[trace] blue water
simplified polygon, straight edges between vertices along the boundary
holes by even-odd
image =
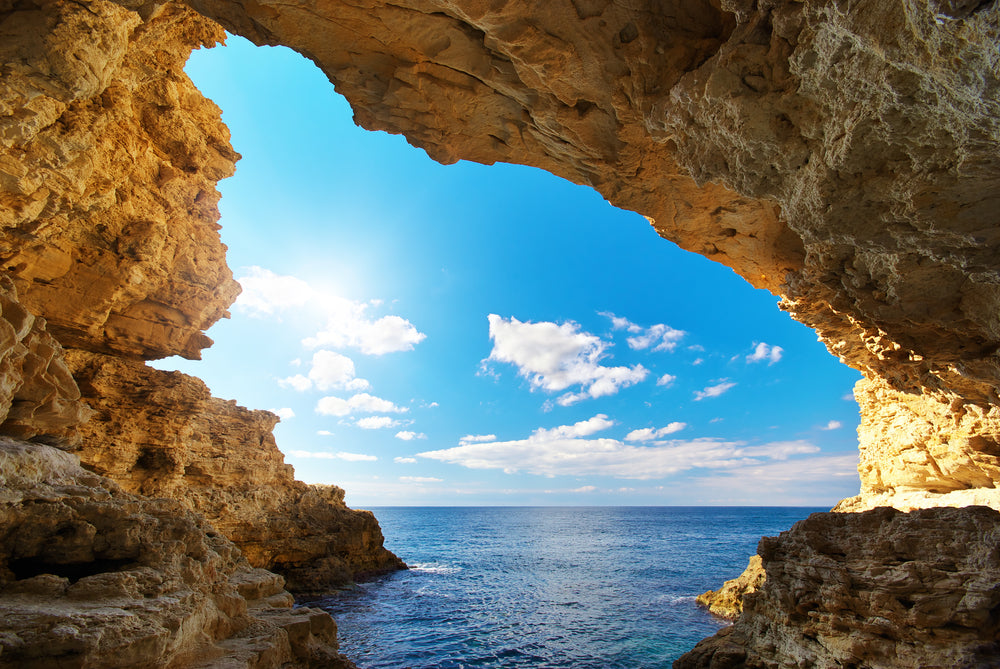
[[[791,508],[594,507],[373,508],[387,538],[386,545],[412,567],[310,603],[328,610],[338,621],[341,651],[364,669],[422,669],[497,668],[650,669],[667,667],[697,642],[725,625],[696,605],[693,597],[741,573],[761,536],[777,534],[817,509]]]

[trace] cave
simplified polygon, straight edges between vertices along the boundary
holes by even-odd
[[[731,629],[701,644],[677,666],[906,666],[916,660],[944,666],[982,667],[996,661],[997,487],[1000,278],[996,261],[1000,210],[1000,14],[995,3],[919,1],[858,3],[820,0],[619,3],[575,0],[528,7],[499,2],[244,3],[209,0],[174,2],[9,2],[1,13],[4,117],[0,118],[0,220],[3,224],[4,434],[75,452],[90,470],[126,486],[120,460],[105,448],[181,440],[202,475],[190,491],[200,507],[218,510],[265,479],[279,492],[262,506],[304,509],[365,530],[371,545],[355,564],[324,564],[325,544],[289,569],[293,586],[328,584],[329,574],[395,568],[372,519],[345,509],[342,491],[294,482],[269,436],[277,418],[215,399],[197,379],[148,368],[144,361],[175,355],[195,359],[211,341],[203,332],[224,315],[238,292],[217,231],[217,181],[231,174],[236,156],[215,108],[194,89],[181,70],[192,48],[221,40],[223,28],[259,44],[286,45],[312,59],[350,103],[360,126],[402,135],[437,161],[529,164],[595,190],[615,206],[645,215],[663,238],[718,262],[781,299],[781,309],[816,331],[831,353],[865,377],[854,390],[860,409],[860,494],[759,547],[767,580]],[[220,511],[213,524],[238,544],[252,565],[286,564],[280,540]],[[947,613],[932,606],[926,584],[893,566],[918,560],[963,604]],[[243,472],[226,469],[225,435],[250,435],[259,447]],[[861,598],[822,597],[851,582],[865,584]],[[176,495],[176,481],[166,481],[149,495]],[[283,536],[314,532],[291,520]],[[804,604],[780,615],[794,590]],[[940,555],[913,555],[920,545],[933,545]]]

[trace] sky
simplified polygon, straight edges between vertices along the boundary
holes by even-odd
[[[195,51],[185,70],[204,94],[219,105],[241,158],[235,176],[220,183],[223,235],[230,265],[244,289],[231,314],[207,333],[216,341],[199,362],[170,358],[153,365],[200,376],[217,396],[281,415],[275,439],[300,480],[344,486],[351,506],[428,505],[764,505],[829,506],[858,492],[856,430],[859,411],[850,391],[861,376],[832,357],[811,331],[777,309],[777,297],[751,286],[730,270],[660,239],[644,217],[612,207],[599,194],[531,167],[467,163],[442,167],[399,136],[364,131],[353,124],[350,107],[314,65],[286,48],[258,47],[232,36],[225,47]]]

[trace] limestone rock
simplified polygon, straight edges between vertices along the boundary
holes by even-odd
[[[0,275],[0,434],[50,443],[69,445],[77,439],[76,427],[90,416],[90,410],[80,399],[80,392],[62,356],[62,346],[47,332],[44,319],[33,316],[19,301],[13,283],[8,277]]]
[[[142,362],[73,350],[67,352],[67,359],[87,401],[95,411],[95,417],[80,429],[83,438],[77,453],[88,468],[118,482],[127,491],[148,496],[175,498],[189,509],[205,516],[217,529],[238,545],[252,565],[280,571],[294,590],[319,592],[349,583],[354,578],[406,567],[398,558],[384,548],[382,532],[371,512],[350,510],[343,502],[344,491],[332,486],[311,486],[295,480],[292,466],[285,464],[271,432],[278,419],[271,412],[247,410],[233,402],[213,398],[202,381],[178,372],[164,372],[147,367]]]
[[[734,619],[738,617],[743,609],[743,596],[755,592],[761,587],[765,579],[765,575],[760,556],[754,554],[750,559],[747,567],[741,575],[734,579],[726,581],[720,589],[701,594],[696,599],[697,603],[705,607],[712,613],[723,618]]]
[[[335,622],[326,614],[312,608],[291,609],[292,601],[279,576],[251,568],[234,545],[174,500],[140,498],[123,492],[117,485],[81,468],[77,457],[52,447],[0,438],[0,477],[5,483],[0,496],[0,667],[25,669],[57,667],[138,667],[353,668],[337,651]]]
[[[924,509],[906,513],[886,508],[856,514],[816,513],[775,538],[763,538],[758,549],[767,576],[760,590],[743,598],[743,612],[734,625],[705,640],[674,664],[675,669],[747,667],[829,669],[852,666],[885,669],[920,666],[965,669],[993,666],[1000,655],[1000,622],[994,613],[1000,605],[1000,512],[984,507]]]
[[[27,309],[44,317],[60,344],[148,359],[176,354],[195,359],[210,341],[202,331],[223,316],[239,290],[225,262],[225,248],[219,239],[216,181],[232,174],[237,154],[232,150],[217,107],[200,94],[181,69],[191,49],[223,38],[218,26],[175,4],[161,6],[146,20],[114,3],[41,0],[15,5],[0,18],[0,59],[8,65],[0,84],[0,268],[13,277]]]

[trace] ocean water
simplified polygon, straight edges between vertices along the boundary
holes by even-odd
[[[439,508],[390,507],[373,509],[387,538],[386,545],[412,567],[308,603],[328,610],[338,621],[341,650],[364,669],[555,668],[592,669],[650,669],[667,667],[697,642],[727,624],[697,606],[694,597],[741,573],[761,536],[776,534],[818,509],[801,508],[637,507],[525,507]]]

